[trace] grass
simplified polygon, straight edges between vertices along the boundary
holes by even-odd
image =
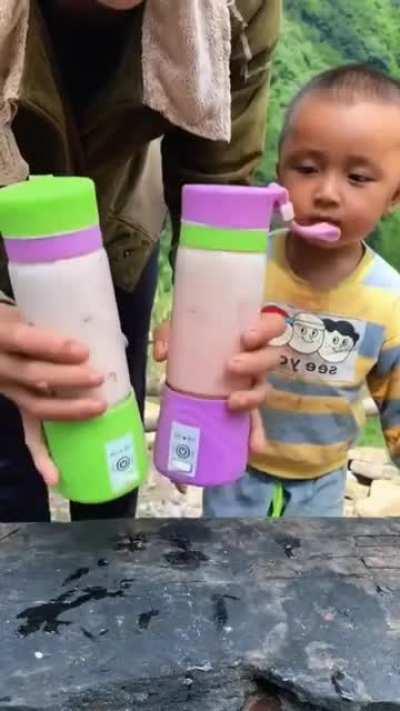
[[[358,441],[356,446],[363,446],[383,448],[386,446],[379,420],[379,418],[375,417],[369,417]]]

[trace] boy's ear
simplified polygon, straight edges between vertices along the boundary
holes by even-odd
[[[400,209],[400,185],[399,185],[391,199],[391,200],[385,212],[385,216],[389,216],[395,212]]]

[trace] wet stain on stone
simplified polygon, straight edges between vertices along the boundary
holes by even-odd
[[[382,586],[381,584],[377,584],[376,587],[376,592],[379,594],[391,594],[393,591],[390,587],[386,586]]]
[[[215,594],[212,596],[213,606],[213,620],[218,631],[222,631],[227,625],[229,620],[229,616],[228,609],[226,604],[226,600],[240,601],[238,597],[230,595],[221,595]]]
[[[87,567],[82,567],[80,568],[79,568],[66,578],[62,584],[64,586],[81,578],[89,573],[89,568]]]
[[[69,590],[56,598],[51,600],[47,603],[40,604],[27,608],[17,615],[16,620],[26,620],[18,629],[19,634],[23,637],[27,637],[36,632],[58,633],[61,627],[71,625],[72,621],[59,619],[62,614],[76,608],[78,608],[88,603],[105,599],[119,598],[124,597],[124,590],[122,589],[111,591],[99,586],[94,586],[83,589],[74,599],[77,589]]]
[[[123,535],[118,537],[116,543],[115,550],[120,551],[134,552],[146,549],[147,542],[147,538],[144,533],[139,533],[134,536],[128,535]]]
[[[106,567],[109,565],[109,561],[107,559],[103,558],[102,558],[97,561],[97,566],[100,567]]]
[[[174,552],[170,552],[164,555],[165,560],[173,567],[185,567],[191,570],[196,570],[200,567],[201,563],[207,562],[210,559],[200,551],[194,550],[185,550],[187,551]]]
[[[107,629],[102,629],[96,634],[93,633],[81,626],[80,628],[83,635],[90,640],[94,642],[95,642],[97,638],[103,636],[109,632],[109,630]]]
[[[20,528],[16,528],[1,537],[0,538],[0,543],[6,540],[15,535],[19,532]]]
[[[84,636],[92,641],[95,641],[95,635],[94,635],[85,628],[84,627],[80,627],[81,630]]]
[[[165,560],[171,565],[175,567],[186,567],[191,570],[195,570],[200,567],[201,563],[208,562],[209,558],[203,552],[196,550],[192,550],[192,542],[186,537],[172,533],[167,540],[181,550],[177,551],[178,552],[171,551],[165,554],[164,555]]]
[[[138,626],[140,630],[147,630],[151,621],[153,618],[158,616],[160,611],[156,609],[152,609],[148,611],[140,614],[138,620]]]
[[[277,536],[275,539],[276,543],[282,547],[286,557],[290,559],[295,557],[294,550],[301,548],[301,543],[300,539],[293,537],[289,536],[285,537],[281,536]]]

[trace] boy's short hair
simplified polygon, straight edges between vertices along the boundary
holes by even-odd
[[[366,64],[351,64],[341,66],[322,72],[309,81],[294,97],[288,107],[285,115],[283,127],[280,135],[279,146],[280,150],[289,133],[295,112],[299,104],[305,97],[313,95],[323,95],[339,102],[351,103],[362,100],[374,102],[395,103],[400,106],[400,81]]]

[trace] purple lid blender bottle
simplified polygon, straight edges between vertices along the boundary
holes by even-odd
[[[215,486],[233,482],[244,473],[248,457],[250,418],[249,413],[231,413],[227,406],[227,399],[231,392],[249,387],[250,383],[245,377],[228,374],[227,365],[232,356],[241,351],[241,335],[257,321],[262,305],[266,263],[267,236],[274,208],[280,207],[283,219],[290,220],[293,214],[287,191],[278,185],[263,188],[213,185],[187,185],[183,191],[182,223],[180,244],[177,257],[171,333],[167,369],[167,384],[164,391],[154,455],[156,468],[173,481],[199,486]]]

